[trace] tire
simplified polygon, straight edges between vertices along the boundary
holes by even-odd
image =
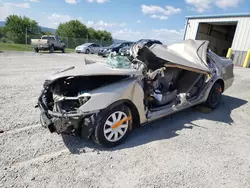
[[[206,102],[205,105],[210,108],[212,109],[216,109],[219,105],[221,100],[222,92],[222,87],[220,83],[215,83],[212,88],[210,92]]]
[[[50,46],[49,52],[52,53],[54,52],[54,46],[52,46],[54,45]]]
[[[88,49],[84,52],[87,54],[91,53],[90,52],[90,50]]]
[[[38,48],[34,48],[34,50],[37,54],[39,51],[39,49]]]
[[[62,53],[65,53],[65,47],[62,48]]]
[[[132,124],[133,120],[132,116],[131,111],[126,105],[120,105],[111,109],[107,109],[102,118],[97,125],[95,129],[94,136],[93,140],[98,144],[107,147],[114,147],[122,143],[127,137],[129,133],[132,129]]]

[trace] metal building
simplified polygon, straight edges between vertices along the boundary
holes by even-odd
[[[250,48],[250,13],[246,14],[240,14],[222,15],[200,16],[190,16],[186,17],[186,22],[184,38],[185,39],[210,40],[210,49],[219,55],[225,57],[227,53],[229,48],[232,48],[232,53],[231,58],[233,59],[233,63],[238,66],[242,66],[246,58],[247,53]]]

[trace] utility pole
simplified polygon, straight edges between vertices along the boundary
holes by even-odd
[[[101,45],[102,45],[104,38],[105,37],[101,37]]]
[[[26,28],[25,37],[26,45],[27,47],[27,26]]]

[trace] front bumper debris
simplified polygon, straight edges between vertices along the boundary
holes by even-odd
[[[41,112],[40,115],[40,121],[43,127],[48,128],[51,133],[57,132],[55,133],[62,134],[60,133],[67,134],[77,136],[81,136],[89,139],[94,130],[99,120],[98,121],[100,111],[94,111],[86,113],[80,112],[64,112],[60,113],[58,112],[54,112],[48,109],[47,109],[46,105],[42,99],[42,98],[43,93],[39,98],[37,108],[38,106]]]

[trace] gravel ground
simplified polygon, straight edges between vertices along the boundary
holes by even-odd
[[[235,68],[235,83],[224,95],[220,107],[210,113],[202,113],[193,109],[186,110],[154,123],[134,130],[124,144],[112,149],[104,149],[89,141],[67,136],[53,134],[39,125],[39,110],[34,108],[44,80],[50,74],[67,66],[82,63],[84,57],[95,60],[105,60],[94,55],[72,54],[44,54],[8,52],[0,54],[0,130],[4,131],[0,136],[0,187],[83,187],[105,187],[126,188],[177,187],[204,188],[208,187],[245,188],[250,187],[250,119],[249,115],[250,109],[248,102],[250,98],[250,69]]]

